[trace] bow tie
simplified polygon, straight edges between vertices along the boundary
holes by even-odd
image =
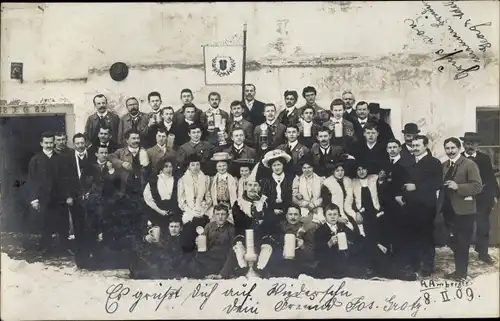
[[[360,121],[358,122],[362,125],[365,125],[366,124],[366,120],[364,121]]]

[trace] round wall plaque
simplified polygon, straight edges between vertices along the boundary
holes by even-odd
[[[125,79],[128,75],[129,70],[127,65],[125,63],[121,62],[115,62],[110,68],[109,72],[112,79],[116,81],[121,81]]]

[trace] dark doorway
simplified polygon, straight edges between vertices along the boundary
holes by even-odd
[[[37,227],[32,227],[28,216],[30,213],[27,187],[27,179],[29,162],[32,156],[41,150],[39,142],[40,137],[43,132],[65,132],[65,115],[42,116],[0,117],[0,182],[1,186],[0,209],[0,225],[2,231],[17,232],[23,232],[31,230]]]

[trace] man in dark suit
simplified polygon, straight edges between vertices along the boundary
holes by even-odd
[[[242,128],[234,127],[231,134],[231,139],[232,145],[225,147],[221,151],[229,154],[232,160],[245,159],[253,159],[257,158],[257,154],[256,150],[250,147],[245,144],[245,133]],[[215,150],[215,152],[219,152],[219,150]]]
[[[190,140],[189,137],[189,129],[191,125],[195,124],[200,125],[200,128],[204,128],[200,122],[195,121],[196,107],[192,104],[183,106],[184,112],[184,116],[182,122],[178,123],[174,121],[175,131],[175,145],[179,147],[186,143]],[[202,130],[202,136],[203,134],[203,129]]]
[[[302,95],[306,101],[305,105],[299,108],[299,116],[301,116],[306,107],[313,107],[314,111],[314,123],[320,125],[326,121],[327,121],[329,116],[326,109],[319,106],[316,101],[317,92],[315,88],[311,86],[306,86],[308,87],[303,88]]]
[[[298,95],[297,91],[293,90],[285,90],[284,96],[286,108],[279,113],[278,118],[281,123],[286,126],[293,124],[297,124],[299,121],[299,113],[298,109],[296,105],[298,99]]]
[[[73,150],[67,146],[67,134],[63,132],[56,132],[54,135],[54,142],[55,146],[54,151],[56,154],[61,155],[67,154],[72,152]]]
[[[176,149],[179,145],[178,144],[177,132],[176,132],[178,125],[174,120],[174,110],[172,106],[169,106],[162,108],[161,113],[162,120],[159,126],[167,135],[167,143],[168,148]],[[155,138],[156,140],[156,135]]]
[[[310,149],[315,142],[316,137],[318,133],[321,128],[321,126],[314,122],[315,114],[315,109],[311,106],[306,106],[302,111],[300,119],[298,124],[299,132],[299,136],[298,140],[300,143]]]
[[[423,277],[429,277],[434,270],[435,264],[435,246],[433,237],[434,225],[434,220],[436,212],[437,199],[436,195],[438,190],[442,187],[441,164],[439,160],[433,157],[427,152],[427,148],[429,141],[427,137],[422,135],[417,135],[413,141],[413,150],[415,157],[415,163],[409,169],[408,175],[401,191],[396,195],[395,199],[399,205],[403,206],[403,210],[399,212],[398,221],[401,223],[402,233],[405,237],[403,241],[404,248],[400,254],[406,257],[408,265],[412,268],[412,272],[417,272]]]
[[[331,134],[328,128],[321,128],[317,135],[317,139],[318,143],[315,143],[312,147],[310,151],[310,156],[313,162],[313,167],[316,173],[320,176],[327,177],[331,175],[331,168],[327,165],[331,165],[343,161],[345,152],[343,148],[335,145],[331,145]]]
[[[379,131],[379,135],[378,139],[384,146],[387,144],[388,140],[394,138],[394,135],[392,130],[389,124],[380,118],[380,105],[377,103],[370,103],[368,106],[369,111],[370,115],[370,120],[376,123],[378,127]]]
[[[163,120],[161,111],[162,111],[161,107],[162,101],[160,92],[153,91],[148,94],[148,102],[151,108],[151,112],[148,113],[148,129],[143,140],[143,144],[142,145],[146,148],[150,148],[156,144],[156,133],[158,128],[160,127]]]
[[[349,146],[357,141],[354,130],[354,124],[342,116],[345,115],[345,102],[341,99],[334,99],[330,105],[330,110],[329,112],[330,116],[328,121],[322,124],[324,127],[328,127],[332,134],[332,144],[342,146],[345,150]]]
[[[486,154],[478,151],[478,147],[480,140],[478,133],[466,132],[462,138],[465,150],[462,155],[476,162],[479,169],[483,187],[482,192],[476,196],[477,207],[476,224],[477,230],[476,245],[475,249],[479,254],[479,259],[491,265],[495,262],[488,253],[490,224],[490,216],[492,208],[497,201],[500,193],[498,184],[495,177],[490,157]]]
[[[418,128],[418,125],[414,123],[408,123],[404,125],[404,130],[403,128],[402,132],[404,136],[405,143],[401,145],[401,157],[405,160],[414,160],[414,156],[412,152],[412,143],[413,139],[422,131]]]
[[[119,172],[113,168],[112,163],[107,160],[109,154],[106,146],[101,145],[96,147],[96,152],[94,156],[95,162],[91,163],[90,169],[92,180],[87,206],[88,214],[88,230],[87,247],[93,258],[89,262],[89,268],[93,268],[101,260],[98,256],[100,253],[97,240],[109,239],[109,232],[112,228],[109,225],[109,218],[114,216],[115,209],[121,182]]]
[[[299,169],[300,160],[309,155],[309,149],[305,146],[299,143],[298,138],[299,134],[299,130],[297,125],[293,124],[288,124],[286,131],[287,144],[282,144],[276,147],[276,148],[284,151],[292,157],[290,164],[294,173],[301,173],[301,169]]]
[[[354,107],[355,102],[355,98],[353,94],[350,90],[347,90],[342,93],[342,99],[345,103],[345,107],[343,116],[344,118],[352,123],[354,123],[357,117],[356,111]]]
[[[404,159],[401,155],[401,144],[399,140],[391,139],[387,145],[387,152],[389,156],[389,161],[383,171],[379,172],[379,190],[380,200],[386,214],[382,219],[386,221],[384,223],[392,232],[390,238],[393,253],[397,255],[403,256],[408,249],[404,247],[405,243],[404,221],[402,213],[403,209],[401,204],[396,201],[396,196],[402,196],[403,186],[409,179],[409,171],[415,163],[414,158],[410,159]],[[403,266],[408,263],[401,260]]]
[[[194,97],[192,92],[190,89],[186,88],[181,91],[180,97],[182,103],[182,107],[175,112],[174,118],[174,122],[177,123],[183,123],[185,116],[185,106],[195,106],[195,111],[193,117],[193,121],[199,122],[201,117],[202,111],[193,104]]]
[[[364,138],[364,127],[367,123],[369,119],[368,118],[369,114],[368,109],[368,103],[364,101],[359,101],[356,105],[356,117],[354,122],[353,122],[355,134],[358,142],[362,141]]]
[[[266,121],[264,114],[264,109],[265,103],[257,100],[255,98],[256,93],[256,89],[255,85],[251,84],[245,84],[245,98],[242,102],[244,109],[243,118],[247,120],[252,124],[254,128],[259,125]]]
[[[229,118],[229,114],[219,108],[221,97],[218,92],[212,92],[208,95],[208,99],[210,107],[205,111],[201,115],[200,121],[203,126],[204,131],[205,135],[204,140],[215,146],[219,145],[220,140],[219,137],[219,132],[224,131],[227,125]]]
[[[73,136],[73,143],[75,147],[75,152],[64,156],[63,161],[63,172],[62,174],[64,183],[63,185],[68,196],[67,203],[69,207],[73,221],[76,247],[75,250],[75,262],[78,268],[88,268],[90,256],[89,246],[89,237],[87,205],[87,201],[91,187],[91,179],[92,175],[90,159],[85,147],[86,146],[85,135],[78,133]]]
[[[244,141],[246,145],[253,147],[254,146],[253,135],[253,125],[247,120],[243,118],[243,113],[244,111],[243,106],[240,101],[233,101],[230,106],[231,113],[228,124],[227,128],[227,132],[230,138],[235,128],[240,128],[243,130],[245,137]]]
[[[109,153],[112,153],[118,149],[117,143],[110,139],[112,138],[111,129],[108,127],[104,126],[99,128],[98,139],[90,145],[87,149],[87,153],[91,163],[95,163],[96,159],[95,155],[99,146],[107,146]]]
[[[133,241],[138,237],[142,237],[141,233],[145,225],[144,205],[143,192],[148,180],[148,175],[151,171],[150,161],[146,150],[140,146],[140,135],[138,131],[132,129],[124,133],[124,139],[127,145],[110,154],[108,158],[115,169],[119,171],[120,179],[120,189],[118,193],[117,208],[113,216],[109,218],[109,224],[112,228],[108,234],[108,238],[105,243],[111,247],[119,250],[130,249]]]
[[[460,154],[461,142],[456,138],[452,137],[444,140],[444,148],[449,160],[443,163],[442,170],[442,176],[444,181],[444,185],[439,194],[439,209],[442,209],[446,225],[450,234],[450,248],[454,251],[455,271],[444,276],[454,280],[464,280],[467,276],[469,252],[475,217],[477,211],[476,202],[476,198],[482,189],[482,182],[478,166],[474,161],[465,157]]]
[[[117,143],[120,118],[117,114],[108,110],[108,105],[107,98],[101,94],[97,94],[93,99],[94,106],[97,110],[96,112],[88,117],[85,128],[85,133],[86,139],[89,144],[97,141],[97,138],[99,127],[106,126],[110,128],[114,139],[115,143]]]
[[[29,166],[28,180],[31,206],[36,211],[37,221],[40,220],[42,225],[42,233],[40,241],[38,245],[38,250],[43,252],[43,254],[48,254],[51,250],[52,236],[53,232],[57,232],[59,236],[60,247],[67,248],[68,232],[68,218],[67,211],[62,210],[66,207],[66,195],[61,177],[62,169],[62,162],[61,157],[54,152],[54,137],[52,133],[43,133],[40,139],[40,143],[42,150],[33,156],[30,161]]]
[[[210,175],[209,173],[211,168],[210,164],[210,159],[214,150],[214,146],[207,142],[202,140],[202,125],[199,123],[193,123],[189,128],[189,132],[188,136],[190,140],[184,144],[180,146],[176,153],[177,164],[181,167],[182,171],[186,169],[189,164],[189,159],[192,155],[196,155],[200,158],[201,170],[206,174]]]
[[[388,162],[389,158],[387,152],[386,145],[383,145],[378,139],[379,134],[377,124],[369,122],[364,126],[364,139],[360,140],[351,148],[347,150],[357,159],[370,159],[373,163],[374,166],[377,173],[381,170],[384,169]]]
[[[157,168],[157,165],[161,159],[166,157],[169,155],[173,155],[174,151],[172,146],[167,145],[167,140],[168,138],[165,129],[161,127],[157,129],[156,138],[156,145],[148,149],[147,148],[148,157],[150,161],[151,165],[151,169],[155,172]]]
[[[273,104],[266,104],[265,106],[264,113],[266,118],[265,122],[260,124],[254,128],[254,133],[253,138],[257,148],[257,152],[262,155],[269,151],[273,149],[277,146],[285,142],[285,135],[286,127],[277,120],[276,113],[276,106]]]
[[[141,136],[141,139],[144,139],[147,135],[149,127],[149,120],[147,114],[139,111],[139,102],[137,98],[131,97],[126,100],[126,106],[129,112],[128,114],[124,115],[120,118],[120,122],[118,132],[118,142],[120,146],[126,145],[126,139],[124,139],[124,134],[130,130],[133,130],[139,132]]]

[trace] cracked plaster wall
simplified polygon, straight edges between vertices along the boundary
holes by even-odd
[[[438,73],[434,53],[436,49],[454,50],[456,45],[444,32],[438,33],[439,47],[427,46],[404,21],[405,18],[417,19],[424,5],[418,2],[355,2],[344,1],[313,3],[231,3],[197,4],[180,3],[170,4],[84,4],[46,5],[43,11],[36,9],[7,9],[2,11],[2,83],[1,98],[8,101],[18,99],[32,103],[42,99],[67,100],[75,105],[77,131],[82,130],[87,116],[93,112],[92,98],[98,91],[107,95],[113,108],[120,114],[126,112],[122,101],[129,96],[137,96],[144,100],[143,110],[148,110],[145,100],[150,91],[156,90],[162,93],[164,104],[179,108],[179,91],[186,86],[194,91],[196,105],[207,108],[206,97],[213,89],[222,93],[222,107],[227,109],[230,101],[240,98],[240,86],[205,86],[204,79],[202,45],[219,43],[240,44],[242,23],[248,22],[248,67],[247,81],[257,85],[257,99],[283,104],[282,93],[287,89],[301,90],[304,86],[313,85],[318,89],[318,102],[325,107],[345,89],[352,89],[358,100],[379,101],[383,107],[400,109],[394,124],[400,126],[406,122],[415,121],[429,134],[436,153],[441,156],[443,138],[475,129],[475,106],[498,105],[498,15],[494,12],[498,5],[490,2],[491,9],[464,4],[472,16],[495,22],[488,34],[493,46],[481,58],[481,69],[458,81],[453,80],[452,66]],[[114,61],[123,61],[131,66],[128,78],[121,83],[110,79],[107,69]],[[23,84],[9,79],[10,62],[25,62],[25,80]],[[469,61],[462,57],[458,62],[467,65]]]

